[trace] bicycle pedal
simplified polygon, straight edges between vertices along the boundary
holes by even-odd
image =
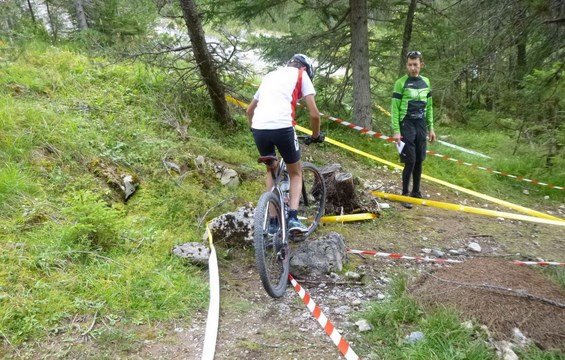
[[[290,241],[295,243],[302,242],[307,238],[305,235],[305,233],[300,231],[289,232],[289,239]]]

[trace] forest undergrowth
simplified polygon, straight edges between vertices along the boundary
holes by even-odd
[[[0,48],[0,312],[0,333],[6,351],[52,335],[70,332],[78,325],[80,332],[115,339],[114,330],[179,319],[190,323],[192,314],[206,309],[208,294],[206,271],[170,255],[175,244],[201,240],[205,220],[256,200],[262,189],[262,167],[256,164],[256,150],[242,112],[232,108],[236,121],[235,129],[225,129],[216,125],[202,89],[177,89],[178,84],[161,70],[135,62],[114,63],[102,57],[88,57],[72,46],[54,47],[38,41],[20,47],[4,44]],[[460,159],[514,174],[565,186],[565,159],[557,157],[554,168],[545,168],[537,145],[517,146],[514,134],[479,125],[466,128],[438,123],[436,133],[448,135],[446,140],[488,154],[492,160],[480,159],[436,144],[431,149]],[[493,175],[445,161],[427,160],[425,173],[468,188],[543,211],[550,211],[564,205],[565,193]],[[395,148],[385,141],[366,138],[336,124],[324,122],[322,127],[328,136],[396,163]],[[140,184],[136,192],[126,203],[118,191],[108,185],[97,169],[105,166],[133,174]],[[211,169],[197,166],[196,159],[200,155],[210,162],[224,164],[238,171],[241,183],[237,189],[226,188],[216,180]],[[163,165],[167,161],[179,164],[183,172],[181,179]],[[323,163],[331,163],[333,149],[324,144]],[[87,330],[95,319],[101,319],[107,326]],[[472,341],[464,333],[454,341]],[[368,159],[354,158],[360,164],[371,165]],[[439,317],[452,324],[450,316],[442,313]],[[186,133],[178,130],[186,125]]]

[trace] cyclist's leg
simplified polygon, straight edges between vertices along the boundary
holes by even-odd
[[[290,181],[289,208],[292,210],[297,210],[298,208],[300,196],[302,188],[302,164],[300,160],[292,164],[286,164],[288,173],[290,177]]]
[[[274,138],[274,130],[264,130],[252,129],[254,140],[259,153],[262,156],[276,156],[275,148],[275,144],[272,139]],[[270,191],[273,185],[273,183],[271,171],[275,171],[278,167],[278,162],[271,167],[266,166],[266,178],[265,176],[266,191]]]
[[[300,150],[298,140],[294,128],[288,128],[286,129],[281,129],[280,141],[277,142],[276,145],[281,155],[285,161],[290,180],[290,186],[288,220],[288,228],[291,233],[305,233],[308,229],[298,218],[298,210],[302,188],[302,164],[300,160]]]
[[[290,177],[290,185],[289,204],[290,210],[297,210],[299,202],[300,194],[302,183],[302,169],[300,159],[301,155],[298,140],[295,131],[293,127],[288,127],[290,128],[279,129],[279,135],[276,140],[272,139],[284,160]]]

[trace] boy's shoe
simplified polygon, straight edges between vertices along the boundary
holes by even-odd
[[[401,205],[406,208],[408,209],[412,209],[413,208],[413,204],[411,203],[406,202],[402,202]],[[411,194],[401,194],[404,196],[411,196]]]
[[[277,217],[270,217],[269,220],[268,229],[267,227],[267,232],[269,236],[272,236],[276,234],[280,231],[280,227],[279,222]]]
[[[422,196],[421,192],[412,192],[410,195],[411,197],[416,198],[420,198],[420,199],[424,197]]]
[[[268,235],[272,236],[276,234],[279,230],[280,226],[279,228],[278,222],[270,222],[268,226]]]
[[[309,230],[308,229],[299,219],[294,219],[294,218],[288,220],[288,224],[289,232],[293,233],[294,232],[305,233]]]

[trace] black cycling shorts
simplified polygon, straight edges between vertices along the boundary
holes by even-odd
[[[293,126],[288,128],[262,130],[256,129],[252,129],[254,139],[258,150],[261,156],[276,156],[275,147],[279,152],[282,157],[287,164],[292,164],[298,162],[301,156],[300,152],[299,143]]]
[[[424,161],[426,155],[427,141],[426,143],[427,133],[426,121],[422,119],[416,121],[405,119],[400,125],[402,140],[405,144],[404,148],[400,154],[400,161],[404,163],[411,163]]]

